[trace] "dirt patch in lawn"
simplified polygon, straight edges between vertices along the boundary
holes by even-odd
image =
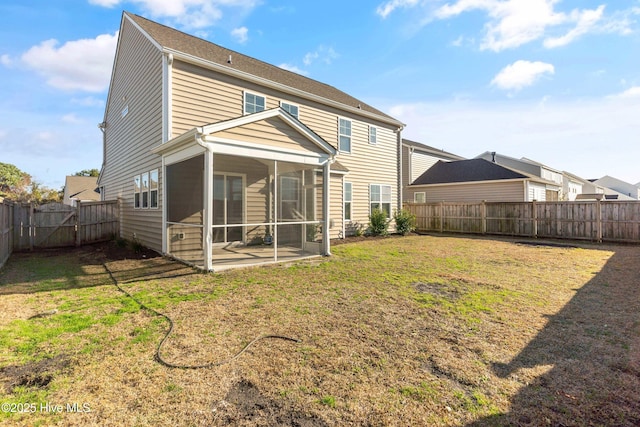
[[[18,365],[6,366],[0,369],[0,380],[4,385],[5,393],[13,393],[16,387],[37,388],[46,388],[49,384],[58,373],[68,370],[70,363],[70,359],[68,355],[60,354],[50,358],[44,359],[40,361],[28,363],[24,365]]]

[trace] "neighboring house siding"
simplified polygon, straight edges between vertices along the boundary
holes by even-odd
[[[417,151],[414,151],[411,157],[410,164],[411,162],[411,174],[410,178],[411,182],[412,182],[420,176],[427,170],[437,162],[442,159],[433,156],[428,154]]]
[[[162,251],[162,173],[160,156],[152,154],[149,150],[162,142],[162,57],[160,52],[138,31],[125,19],[123,23],[119,50],[111,84],[106,117],[106,142],[105,163],[100,180],[100,185],[105,187],[105,200],[121,199],[121,236],[127,239],[135,238],[141,243],[155,250]],[[133,184],[134,176],[154,169],[159,169],[159,208],[152,209],[134,209]]]
[[[525,201],[534,201],[532,200],[541,201],[546,201],[546,185],[540,184],[530,182],[528,186],[528,199]]]
[[[426,202],[431,203],[444,201],[449,202],[478,202],[484,200],[490,202],[520,202],[524,200],[524,185],[522,181],[511,181],[509,182],[469,183],[464,183],[464,185],[453,185],[449,184],[430,186],[416,186],[408,189],[408,194],[405,200],[413,201],[414,194],[417,192],[426,192]]]
[[[340,153],[336,159],[349,170],[348,180],[353,183],[353,220],[366,226],[368,222],[369,212],[369,185],[373,183],[392,186],[392,210],[397,206],[398,164],[396,127],[322,104],[243,81],[212,70],[207,70],[179,61],[173,62],[172,98],[173,111],[172,118],[172,133],[174,137],[194,127],[234,118],[243,115],[244,90],[266,97],[266,109],[277,108],[282,100],[299,106],[299,120],[334,147],[338,147],[338,118],[344,118],[352,121],[351,153]],[[334,207],[334,188],[342,185],[342,181],[331,180],[332,211],[330,216],[334,221],[334,227],[331,231],[332,237],[337,237],[338,230],[343,229],[340,224],[343,219],[341,207],[339,211]],[[263,130],[265,125],[256,125],[251,133],[246,127],[243,135],[226,133],[226,136],[237,138],[244,135],[254,143],[259,137],[258,131]],[[377,127],[377,144],[369,144],[369,129],[371,125]],[[287,144],[282,140],[277,138],[271,129],[272,143]]]

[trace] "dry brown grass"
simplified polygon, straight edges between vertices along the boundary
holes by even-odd
[[[276,266],[230,271],[219,274],[202,274],[162,258],[114,260],[108,252],[93,249],[83,255],[60,253],[49,269],[23,280],[26,258],[14,257],[0,274],[0,385],[0,402],[37,402],[38,411],[26,414],[0,414],[0,422],[17,425],[279,425],[640,425],[640,271],[638,246],[590,246],[574,248],[529,245],[503,240],[455,237],[412,236],[405,238],[376,239],[336,246],[332,258]],[[229,358],[256,336],[276,333],[301,339],[301,344],[268,339],[257,343],[239,359],[217,368],[198,370],[169,369],[154,361],[154,350],[166,330],[167,322],[139,309],[109,283],[107,274],[97,268],[105,261],[123,287],[145,303],[173,317],[177,327],[165,347],[164,356],[174,363],[199,364]],[[89,404],[92,412],[52,414],[39,410],[40,402]],[[68,277],[54,267],[76,260],[78,274]],[[57,308],[53,315],[27,320],[32,315]]]

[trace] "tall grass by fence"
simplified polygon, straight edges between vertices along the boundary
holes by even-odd
[[[489,202],[471,203],[449,202],[419,204],[413,203],[406,203],[404,207],[416,216],[416,227],[418,231],[437,232],[470,233],[583,240],[640,243],[640,201],[572,202],[537,202]]]
[[[13,250],[13,210],[14,204],[11,202],[0,198],[0,269],[10,256]]]

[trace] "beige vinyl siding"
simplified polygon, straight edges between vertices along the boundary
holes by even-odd
[[[340,237],[343,229],[343,220],[344,216],[343,205],[343,191],[344,175],[340,174],[331,174],[330,185],[330,218],[334,226],[330,228],[330,238],[334,239]]]
[[[255,143],[276,147],[316,153],[320,151],[319,147],[296,131],[278,117],[273,117],[268,119],[256,122],[212,134],[216,137],[225,138],[246,142]]]
[[[121,236],[128,239],[136,238],[142,244],[158,251],[162,250],[162,208],[163,200],[162,189],[163,177],[160,157],[151,153],[151,148],[162,143],[162,55],[128,20],[124,18],[118,55],[111,84],[106,116],[106,137],[105,164],[100,183],[105,189],[105,200],[121,199]],[[134,176],[155,169],[159,169],[159,207],[155,209],[134,209],[133,202]],[[127,107],[128,113],[123,117],[122,112]]]
[[[352,125],[352,146],[350,154],[340,153],[336,159],[349,170],[349,174],[344,179],[352,183],[353,198],[352,207],[352,225],[347,232],[348,236],[356,226],[368,227],[370,211],[370,184],[387,185],[391,187],[391,206],[392,214],[397,207],[398,165],[397,142],[397,135],[391,127],[386,127],[381,124],[377,124],[377,144],[373,145],[368,143],[368,123],[354,119]]]
[[[397,205],[398,168],[397,137],[394,126],[299,97],[279,92],[270,88],[263,87],[179,61],[173,61],[172,98],[173,109],[172,122],[173,138],[195,127],[239,117],[243,114],[243,91],[266,96],[266,109],[277,108],[282,100],[299,106],[299,120],[330,144],[337,148],[339,117],[352,120],[352,133],[351,154],[341,153],[336,159],[350,170],[348,180],[353,183],[353,221],[367,227],[369,212],[369,185],[373,183],[392,186],[392,211]],[[368,131],[370,124],[377,127],[377,144],[368,144]],[[332,203],[332,218],[337,222],[342,221],[342,208],[338,219],[333,217],[334,212]],[[256,138],[257,134],[246,137]]]
[[[452,185],[411,186],[407,192],[406,200],[413,201],[414,192],[426,192],[426,202],[431,203],[444,201],[449,202],[479,202],[483,200],[490,202],[520,202],[525,200],[524,196],[524,185],[523,181],[510,181],[504,182],[468,183],[460,185]]]

